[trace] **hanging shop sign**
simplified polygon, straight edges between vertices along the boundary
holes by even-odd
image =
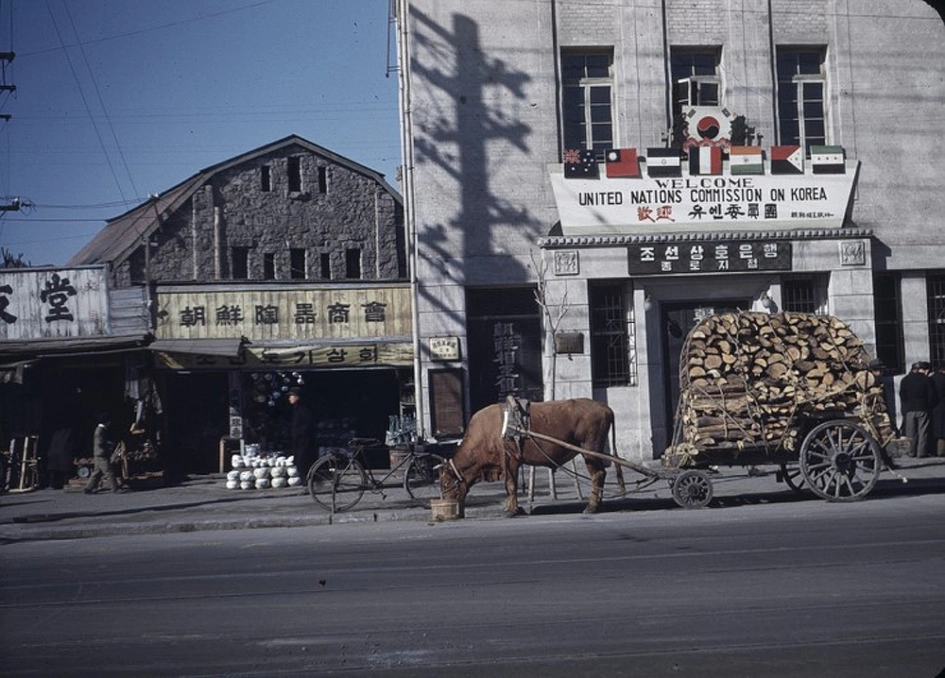
[[[766,156],[759,147],[731,147],[723,161],[720,148],[691,148],[688,161],[682,161],[678,149],[649,149],[650,157],[640,159],[636,172],[590,171],[580,174],[563,170],[561,165],[549,165],[549,175],[563,235],[632,234],[716,230],[737,231],[809,228],[840,228],[850,206],[858,174],[859,162],[845,159],[841,148],[834,157],[840,159],[827,170],[820,156],[812,157],[810,163],[797,162],[789,147],[775,147]]]
[[[631,275],[727,273],[743,271],[754,271],[792,270],[792,243],[777,241],[741,241],[723,242],[717,241],[697,242],[687,241],[683,243],[637,244],[628,246],[629,271]]]
[[[0,340],[18,340],[51,339],[104,336],[109,334],[108,311],[108,291],[104,267],[66,269],[13,269],[0,271]]]
[[[189,289],[158,290],[156,339],[204,339],[245,338],[251,341],[342,340],[407,337],[412,336],[411,301],[409,285],[391,285],[344,288],[292,289],[261,288]]]

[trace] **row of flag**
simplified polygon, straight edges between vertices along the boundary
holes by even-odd
[[[648,176],[656,178],[682,177],[683,156],[678,148],[648,148],[645,158]],[[727,151],[730,175],[761,175],[765,173],[763,150],[756,146],[731,146]],[[641,178],[640,159],[635,148],[625,149],[608,149],[605,154],[605,170],[607,178]],[[770,173],[779,175],[804,174],[806,157],[803,148],[797,145],[770,147]],[[690,148],[687,159],[690,175],[721,175],[723,166],[723,150],[718,147],[703,146]],[[810,163],[812,174],[844,174],[846,170],[844,149],[840,146],[811,146]],[[569,178],[599,178],[600,174],[595,152],[591,150],[569,149],[564,152],[564,177]]]

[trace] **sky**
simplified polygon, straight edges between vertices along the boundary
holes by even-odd
[[[395,45],[388,21],[389,0],[0,0],[0,52],[15,52],[15,59],[4,64],[0,85],[15,85],[15,92],[0,89],[0,123],[0,207],[20,201],[20,211],[0,211],[0,246],[35,266],[62,266],[111,219],[215,164],[294,134],[379,172],[396,188],[400,153],[397,100]]]

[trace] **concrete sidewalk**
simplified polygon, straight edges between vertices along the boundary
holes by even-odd
[[[386,489],[384,497],[368,491],[353,509],[332,515],[315,503],[304,489],[236,490],[226,489],[224,475],[196,476],[174,485],[114,494],[108,491],[89,496],[77,490],[41,490],[0,495],[0,541],[66,539],[129,534],[150,534],[207,530],[323,526],[344,523],[395,521],[399,520],[432,521],[429,503],[412,500],[401,487]],[[799,496],[776,479],[775,468],[722,467],[713,477],[714,505],[818,499],[808,491]],[[899,459],[899,474],[910,481],[906,484],[889,471],[884,471],[867,501],[874,495],[932,492],[945,494],[945,459]],[[673,501],[668,481],[661,480],[640,489],[636,483],[647,479],[627,469],[628,497],[620,499],[612,471],[608,473],[603,511],[680,510]],[[585,481],[579,498],[574,481],[563,470],[556,473],[557,499],[551,496],[548,471],[537,469],[533,513],[580,513],[588,495]],[[465,506],[466,519],[490,519],[503,517],[505,495],[502,483],[479,483],[471,491]],[[528,498],[520,493],[519,506],[528,509]]]

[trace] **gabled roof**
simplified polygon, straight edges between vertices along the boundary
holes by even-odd
[[[186,180],[119,216],[106,221],[106,226],[99,232],[67,262],[67,267],[121,261],[129,255],[160,226],[161,218],[177,210],[201,187],[219,173],[252,160],[257,157],[267,155],[293,145],[301,147],[334,163],[374,179],[385,190],[401,203],[400,194],[388,184],[383,174],[342,156],[296,135],[292,135],[204,169]]]

